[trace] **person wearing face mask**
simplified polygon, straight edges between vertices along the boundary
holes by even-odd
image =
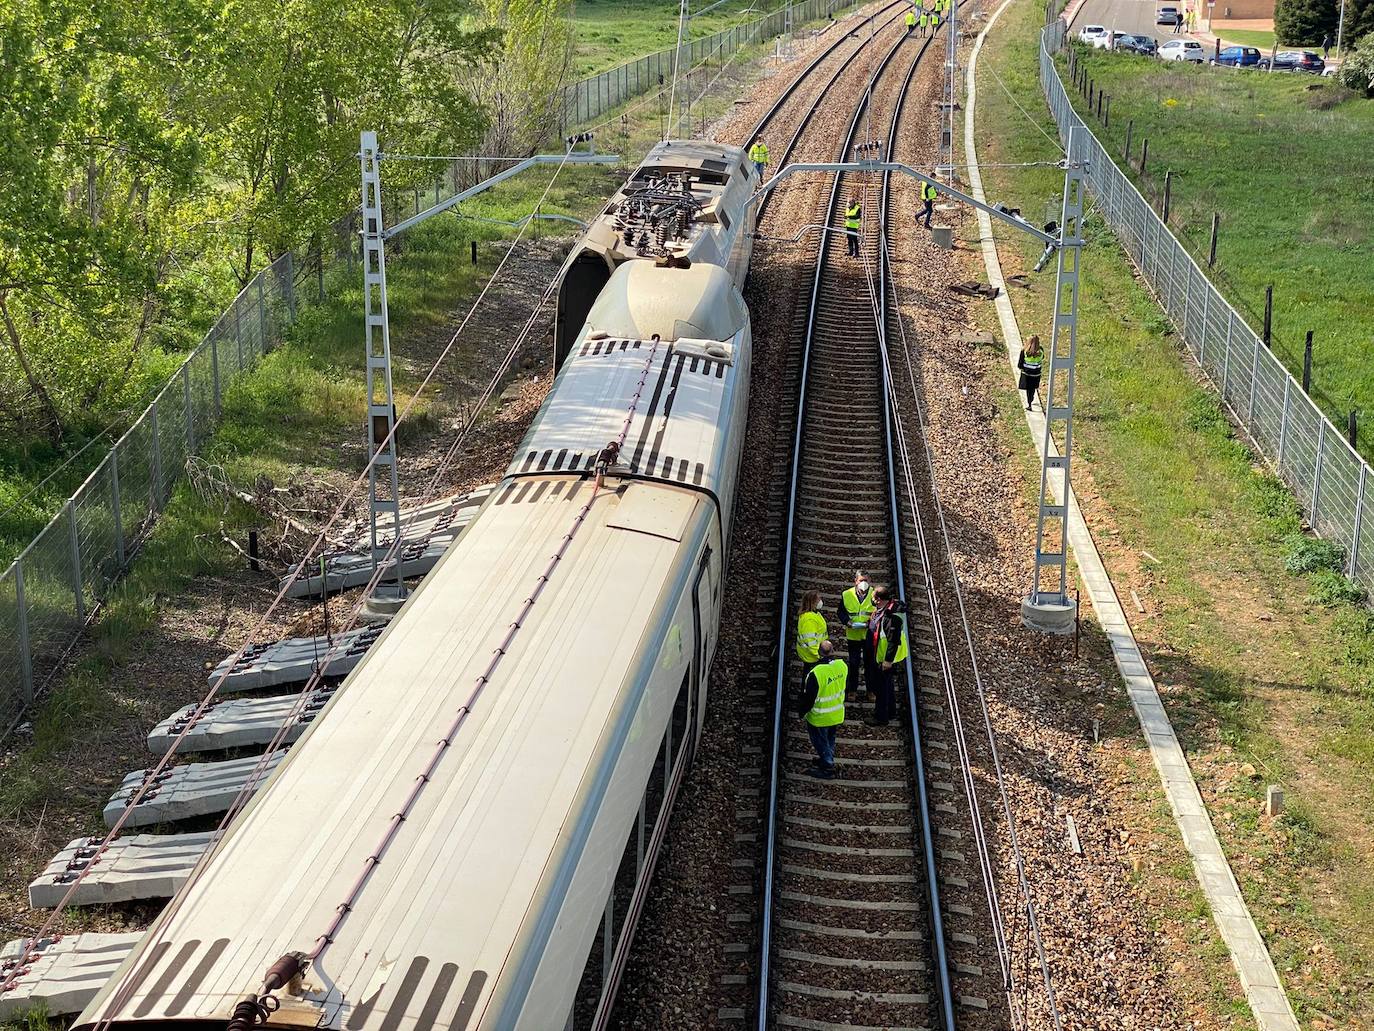
[[[850,692],[857,691],[860,678],[860,670],[867,670],[871,665],[871,657],[867,654],[868,622],[874,611],[874,600],[867,574],[860,569],[854,573],[854,585],[843,592],[841,599],[841,610],[844,618],[848,651],[848,665],[849,671],[847,687]],[[874,679],[866,676],[865,681],[872,701]]]
[[[820,592],[812,590],[805,593],[802,598],[801,611],[798,618],[795,651],[803,666],[803,680],[820,661],[820,644],[828,638],[828,628],[822,612],[823,605]]]
[[[884,585],[874,589],[875,608],[869,623],[869,638],[874,665],[869,670],[870,675],[877,674],[871,683],[877,695],[872,724],[886,727],[895,713],[895,698],[894,683],[897,669],[907,657],[909,649],[906,627],[905,604]]]

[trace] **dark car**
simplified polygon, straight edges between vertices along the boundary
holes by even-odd
[[[1152,56],[1158,51],[1158,44],[1151,36],[1124,34],[1116,37],[1114,44],[1115,49],[1146,56]]]
[[[1272,58],[1273,70],[1278,71],[1302,71],[1320,75],[1326,67],[1325,62],[1319,54],[1309,51],[1280,51]],[[1259,63],[1258,68],[1269,69],[1270,59],[1264,58]]]
[[[1230,46],[1222,49],[1218,55],[1210,60],[1209,64],[1239,67],[1253,67],[1259,65],[1262,56],[1257,48],[1241,46]]]

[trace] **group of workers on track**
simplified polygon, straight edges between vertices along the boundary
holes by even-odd
[[[875,703],[871,724],[885,727],[895,715],[895,679],[901,664],[908,657],[905,605],[888,587],[871,585],[866,572],[855,571],[853,586],[841,593],[840,610],[847,646],[847,657],[839,656],[832,641],[820,591],[808,591],[803,597],[797,627],[795,651],[803,666],[802,687],[795,697],[795,709],[806,721],[809,738],[818,755],[807,772],[820,779],[834,779],[837,728],[844,722],[846,701],[857,701],[861,675],[869,700]]]
[[[914,4],[912,8],[906,12],[905,23],[908,35],[912,34],[919,27],[923,36],[933,35],[939,29],[942,18],[947,19],[951,8],[951,0],[938,0],[930,8],[926,8],[923,3],[918,6]]]

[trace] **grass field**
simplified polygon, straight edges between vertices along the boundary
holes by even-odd
[[[677,39],[679,4],[670,0],[578,0],[574,10],[575,32],[575,76],[584,77],[644,55],[675,46]],[[776,0],[728,0],[719,7],[691,21],[690,38],[698,38],[754,19],[776,6]],[[707,4],[698,0],[692,7],[705,8]]]
[[[1342,582],[1335,573],[1292,574],[1312,551],[1292,497],[1234,435],[1214,395],[1202,387],[1156,304],[1137,282],[1112,233],[1090,215],[1083,267],[1074,468],[1080,499],[1122,598],[1134,591],[1144,611],[1129,612],[1232,866],[1305,1028],[1374,1028],[1374,727],[1374,616],[1339,597]],[[1277,279],[1281,322],[1290,334],[1332,301],[1343,314],[1323,323],[1331,341],[1321,374],[1334,377],[1335,340],[1344,339],[1351,360],[1369,336],[1369,314],[1347,299],[1351,293],[1368,298],[1369,270],[1334,241],[1361,238],[1369,217],[1369,184],[1354,183],[1323,200],[1315,179],[1272,170],[1252,159],[1258,143],[1294,168],[1293,155],[1313,152],[1293,127],[1307,119],[1321,124],[1315,135],[1341,154],[1313,156],[1320,169],[1370,167],[1357,142],[1336,139],[1327,122],[1367,132],[1374,107],[1311,112],[1299,79],[1264,85],[1250,75],[1142,66],[1128,82],[1123,61],[1103,61],[1093,69],[1112,97],[1113,124],[1133,111],[1162,151],[1186,174],[1180,191],[1193,222],[1210,215],[1211,204],[1237,213],[1224,223],[1223,253],[1234,278],[1244,262],[1262,266]],[[1044,8],[1032,0],[1017,0],[997,25],[984,52],[978,103],[982,162],[1052,161],[1059,154],[1036,75],[1037,35]],[[1160,931],[1193,940],[1200,962],[1183,955],[1168,976],[1190,1011],[1211,1014],[1197,1026],[1250,1027],[1224,955],[1218,959],[1205,905],[1198,909],[1190,866],[1151,863],[1140,884],[1159,901]],[[1052,169],[988,169],[988,194],[1037,214],[1062,190],[1062,174]],[[1045,332],[1052,294],[1046,274],[1028,291],[1012,291],[1024,332]],[[1038,251],[1021,236],[1001,237],[1003,263],[1031,265]],[[1288,807],[1277,820],[1260,814],[1265,783],[1283,785]],[[1274,203],[1281,178],[1312,207],[1310,216]],[[1265,226],[1321,243],[1313,255],[1290,239],[1267,240]],[[1018,453],[1030,447],[1019,419],[1006,419]],[[1154,778],[1147,759],[1140,776]]]
[[[1300,373],[1304,332],[1314,330],[1313,387],[1324,409],[1341,426],[1352,408],[1369,421],[1359,446],[1367,457],[1374,456],[1374,368],[1367,359],[1374,333],[1374,264],[1369,257],[1374,219],[1374,103],[1353,97],[1335,82],[1299,75],[1187,66],[1085,51],[1081,56],[1089,74],[1111,98],[1111,128],[1090,119],[1095,131],[1120,155],[1128,123],[1133,121],[1133,150],[1138,158],[1142,139],[1149,138],[1149,170],[1141,185],[1148,194],[1161,192],[1165,171],[1173,169],[1171,225],[1205,259],[1212,213],[1221,216],[1215,280],[1257,331],[1261,326],[1265,286],[1273,283],[1275,350],[1295,374]]]
[[[1229,29],[1224,26],[1220,26],[1213,29],[1214,34],[1219,36],[1225,45],[1240,45],[1257,47],[1268,51],[1274,47],[1275,37],[1273,31],[1248,29]],[[1291,45],[1309,45],[1307,44],[1287,44]]]

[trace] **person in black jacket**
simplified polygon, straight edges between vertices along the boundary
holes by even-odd
[[[1024,391],[1026,396],[1026,410],[1032,410],[1040,382],[1044,359],[1044,353],[1038,337],[1033,335],[1020,353],[1017,366],[1020,373],[1018,389]]]

